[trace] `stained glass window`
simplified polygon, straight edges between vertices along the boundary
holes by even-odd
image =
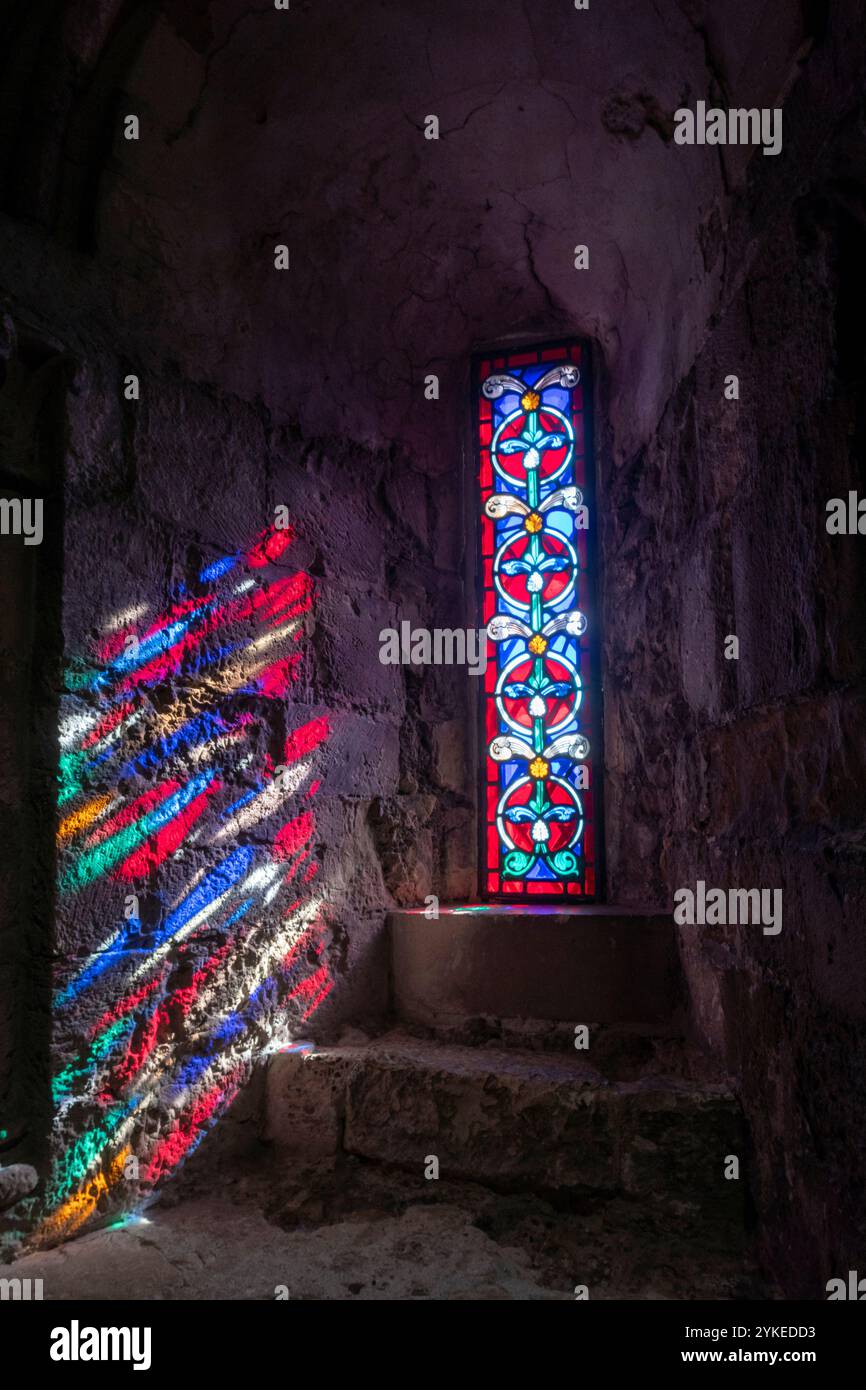
[[[594,595],[595,516],[590,425],[591,398],[588,349],[581,343],[569,343],[481,358],[476,362],[476,394],[480,531],[481,609],[489,640],[481,715],[483,757],[481,851],[483,896],[508,901],[595,899],[599,892],[601,719]]]

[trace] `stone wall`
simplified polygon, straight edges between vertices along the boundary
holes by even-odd
[[[378,664],[378,632],[411,604],[405,576],[415,574],[418,621],[429,621],[437,585],[427,529],[431,504],[425,482],[399,505],[407,478],[405,463],[348,441],[303,441],[291,423],[276,426],[266,410],[172,377],[138,372],[138,400],[125,400],[128,360],[68,344],[69,385],[62,393],[63,441],[50,460],[66,488],[51,495],[60,529],[51,551],[6,547],[9,555],[64,557],[55,597],[64,655],[37,696],[36,713],[51,720],[47,773],[60,791],[56,902],[51,864],[36,873],[30,849],[55,822],[51,796],[26,836],[31,795],[26,730],[10,745],[7,945],[14,967],[4,999],[5,1120],[30,1131],[19,1154],[43,1160],[49,1078],[56,1087],[47,1203],[33,1201],[40,1239],[72,1234],[109,1196],[123,1206],[167,1175],[228,1103],[264,1046],[298,1032],[333,1033],[345,1018],[375,1024],[388,1007],[383,927],[391,862],[405,885],[410,854],[398,841],[410,804],[426,826],[426,859],[416,846],[419,892],[429,891],[433,852],[455,796],[435,796],[434,729],[455,719],[453,680],[425,688],[407,750],[401,734],[412,714],[401,672]],[[48,609],[37,615],[21,607],[29,589],[23,580],[10,587],[9,621],[16,620],[8,701],[28,723],[30,665],[47,641]],[[266,803],[283,765],[289,787],[262,818],[227,811],[242,796]],[[250,855],[248,874],[279,868],[278,883],[226,878],[237,850]],[[217,901],[220,910],[189,932],[181,912],[210,883],[202,908]],[[157,813],[175,795],[185,832],[175,841]],[[36,1006],[54,971],[54,1025]],[[239,556],[225,578],[202,582],[209,565]],[[285,549],[273,518],[287,512],[293,538]],[[252,925],[228,928],[250,894]],[[162,937],[173,920],[181,925],[168,950]],[[211,613],[180,629],[197,604]],[[280,831],[289,827],[287,853],[277,856]],[[131,1178],[119,1174],[115,1165],[120,1152]],[[141,642],[124,667],[127,642]]]
[[[682,926],[681,940],[696,1032],[738,1074],[752,1134],[751,1174],[766,1258],[790,1296],[806,1296],[863,1257],[862,1187],[850,1179],[862,1167],[863,1111],[856,1103],[864,1062],[864,695],[863,551],[860,536],[828,536],[826,502],[863,488],[863,393],[866,364],[856,306],[866,235],[862,111],[856,70],[833,58],[833,45],[810,65],[784,111],[789,130],[802,136],[799,187],[788,170],[753,180],[730,226],[730,295],[693,368],[674,393],[649,446],[610,468],[606,518],[607,598],[617,623],[607,628],[608,831],[623,897],[639,891],[653,866],[659,903],[680,886],[763,886],[783,889],[784,919],[780,935],[764,935],[760,926]],[[724,399],[727,374],[739,375],[740,400]],[[739,638],[739,660],[723,656],[728,633]],[[636,835],[641,853],[630,861],[619,849]],[[822,91],[825,127],[812,128]]]

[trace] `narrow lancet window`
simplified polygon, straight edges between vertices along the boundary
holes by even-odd
[[[483,896],[506,901],[592,900],[599,892],[601,718],[594,594],[595,518],[590,422],[591,398],[588,349],[581,343],[571,343],[480,358],[477,363],[476,380],[482,618],[492,644],[482,699],[481,863]]]

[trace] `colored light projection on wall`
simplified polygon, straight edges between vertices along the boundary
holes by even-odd
[[[591,468],[587,459],[589,394],[584,350],[578,343],[487,358],[479,363],[477,406],[482,617],[496,654],[488,659],[482,707],[482,736],[485,755],[481,792],[483,811],[481,855],[484,896],[498,900],[591,899],[597,894],[598,800],[593,782],[593,756],[600,746],[591,581],[591,529],[594,525]]]
[[[313,597],[312,581],[289,567],[292,532],[272,528],[244,552],[221,557],[201,570],[197,583],[176,593],[168,610],[152,618],[141,607],[118,618],[94,645],[93,657],[72,663],[62,703],[58,844],[58,913],[67,963],[58,971],[54,1008],[54,1158],[46,1207],[31,1244],[63,1239],[110,1212],[135,1213],[197,1145],[230,1104],[262,1050],[311,1017],[333,987],[323,948],[325,925],[314,850],[317,753],[329,733],[326,715],[294,720],[291,696],[301,660],[300,641]]]

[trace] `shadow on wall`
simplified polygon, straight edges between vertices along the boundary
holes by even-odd
[[[263,1048],[312,1015],[333,987],[322,943],[325,924],[313,847],[316,750],[329,733],[326,717],[290,729],[286,701],[301,656],[296,648],[313,601],[313,581],[303,572],[274,575],[274,567],[291,545],[293,531],[275,526],[261,535],[247,552],[222,557],[202,569],[193,593],[183,587],[159,617],[133,608],[105,622],[91,657],[74,660],[66,672],[61,704],[58,851],[58,945],[61,956],[53,1008],[52,1157],[46,1192],[29,1209],[30,1244],[55,1243],[109,1212],[134,1213],[193,1150],[230,1104]]]

